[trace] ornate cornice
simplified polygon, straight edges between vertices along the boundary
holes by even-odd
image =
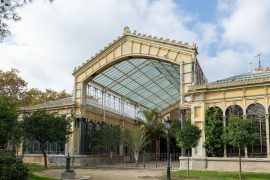
[[[140,33],[136,33],[138,32],[134,30],[132,33],[130,29],[127,25],[124,29],[123,33],[122,35],[117,37],[118,38],[111,43],[110,43],[101,50],[99,51],[101,52],[97,53],[85,62],[80,66],[74,68],[73,73],[74,74],[81,69],[87,64],[90,62],[105,51],[106,50],[110,48],[115,44],[124,38],[129,36],[130,37],[140,38],[141,39],[148,40],[160,43],[167,44],[181,48],[187,48],[192,50],[196,52],[196,54],[198,53],[197,49],[198,49],[197,45],[194,43],[191,44],[186,42],[179,41],[167,39],[165,39],[162,37],[158,38],[157,36],[148,35]]]
[[[260,84],[265,83],[270,83],[270,76],[268,77],[263,77],[255,78],[240,80],[231,81],[223,82],[216,82],[200,85],[196,85],[190,86],[189,91],[192,93],[199,91],[204,91],[210,89],[215,89],[226,88],[238,86],[237,87],[248,85]]]

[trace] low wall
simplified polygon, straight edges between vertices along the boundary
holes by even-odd
[[[222,171],[238,171],[239,169],[239,163],[238,158],[212,158],[207,157],[209,158],[190,158],[190,169],[197,170],[203,170]],[[270,159],[266,158],[242,158],[242,170],[248,172],[269,172],[270,170]],[[180,170],[186,169],[187,167],[187,158],[185,157],[181,157],[179,158],[180,164]]]
[[[73,166],[93,166],[103,164],[108,164],[119,163],[128,162],[130,161],[130,157],[128,156],[113,156],[112,159],[107,155],[75,155],[71,157],[71,162]],[[27,163],[44,163],[44,160],[43,155],[39,154],[27,154],[23,155],[23,161]],[[66,160],[66,156],[62,155],[48,155],[47,159],[48,164],[59,165],[59,166],[64,165],[65,165]]]

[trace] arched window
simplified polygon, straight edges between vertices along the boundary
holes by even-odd
[[[267,152],[266,143],[266,136],[265,117],[265,109],[263,105],[259,103],[253,103],[248,106],[246,110],[247,118],[255,122],[256,126],[256,129],[259,135],[254,144],[248,147],[248,156],[251,157],[266,157]]]
[[[225,112],[226,120],[226,126],[228,126],[229,122],[229,118],[233,116],[237,116],[242,117],[243,115],[243,109],[238,105],[232,105],[228,107]],[[234,148],[234,147],[230,145],[226,145],[226,149],[227,153],[226,155],[229,157],[238,157],[238,148]],[[245,148],[241,149],[241,154],[244,155],[244,149]]]
[[[243,116],[243,109],[238,105],[232,105],[230,106],[226,109],[225,114],[227,118],[233,116]]]

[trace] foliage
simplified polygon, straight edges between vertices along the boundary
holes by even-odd
[[[125,144],[133,151],[135,160],[136,166],[138,166],[138,162],[139,156],[140,151],[149,143],[148,138],[148,136],[146,135],[144,127],[139,127],[139,126],[130,131],[125,131],[122,137],[122,140],[124,144]]]
[[[179,119],[172,119],[170,126],[170,134],[172,137],[176,137],[177,132],[181,129],[181,123]]]
[[[17,109],[16,104],[7,97],[3,96],[0,95],[0,146],[5,146],[10,138],[11,138],[12,132],[12,127],[13,129],[15,122],[16,124],[17,116]]]
[[[18,103],[24,96],[27,89],[27,85],[26,81],[22,79],[19,75],[19,71],[15,69],[11,69],[10,71],[3,72],[5,71],[0,70],[0,95],[4,96],[8,96],[11,100]]]
[[[155,141],[155,152],[156,154],[159,152],[157,152],[159,148],[158,146],[160,137],[165,136],[164,129],[164,125],[160,122],[158,120],[158,115],[159,113],[157,108],[155,108],[148,111],[149,110],[144,110],[143,113],[144,116],[146,121],[145,121],[143,125],[145,129],[146,134],[148,135],[150,139]]]
[[[6,154],[2,154],[1,152],[0,157],[0,179],[3,180],[26,180],[28,177],[28,170],[26,166],[26,165],[23,164],[22,159],[18,158],[16,158],[13,156]]]
[[[240,117],[236,116],[231,116],[229,120],[228,126],[226,127],[226,131],[223,136],[224,141],[229,144],[233,146],[233,147],[240,148],[244,147],[245,145],[249,145],[253,144],[257,137],[258,136],[256,132],[256,127],[254,124],[254,122],[248,119],[244,119]]]
[[[207,155],[211,157],[218,157],[223,156],[223,152],[224,144],[222,137],[222,135],[224,131],[222,115],[222,112],[220,108],[216,107],[212,107],[207,110],[205,114],[206,118],[205,119],[205,124],[204,128],[205,132],[205,139],[204,146],[207,152]]]
[[[244,146],[253,144],[258,136],[256,132],[256,127],[253,121],[252,121],[248,119],[244,119],[241,117],[235,116],[231,116],[229,119],[229,123],[224,134],[223,135],[224,142],[233,146],[234,147],[239,149],[239,179],[242,179],[241,166],[241,148],[245,147]]]
[[[200,139],[201,131],[198,127],[190,123],[192,122],[188,120],[187,119],[184,123],[183,127],[178,132],[176,136],[176,138],[177,146],[181,148],[189,150],[188,151],[188,158],[187,173],[189,176],[189,159],[190,149],[197,146],[199,139]]]
[[[180,179],[190,179],[211,180],[209,179],[218,180],[237,180],[238,178],[238,174],[234,172],[225,172],[207,171],[209,170],[205,171],[192,170],[189,177],[187,177],[184,171],[176,171],[172,173],[172,177],[175,178]],[[248,173],[244,173],[243,176],[248,180],[266,180],[270,179],[270,174],[262,173],[258,173],[250,172]]]
[[[41,151],[44,157],[44,165],[46,169],[47,167],[47,155],[45,149],[45,144],[48,143],[54,143],[52,142],[60,143],[64,143],[68,141],[69,136],[72,132],[71,133],[71,128],[70,119],[68,119],[64,116],[60,116],[55,113],[51,113],[47,112],[43,109],[40,109],[30,114],[25,114],[23,118],[23,126],[25,130],[25,137],[28,139],[35,140],[39,142]]]
[[[192,123],[188,120],[184,122],[184,127],[178,131],[178,132],[176,136],[177,146],[185,149],[189,149],[197,146],[199,139],[200,139],[201,131],[198,127],[192,124],[190,124]]]
[[[42,91],[36,88],[32,88],[27,91],[26,92],[24,97],[22,101],[24,106],[28,106],[42,103],[54,100],[66,98],[71,96],[72,95],[68,93],[64,90],[58,92],[50,89],[46,89],[45,91]]]
[[[95,136],[92,141],[94,144],[94,149],[101,149],[111,153],[115,151],[116,151],[120,144],[121,134],[119,127],[114,126],[110,126],[106,125],[107,126],[103,126],[99,131],[97,131]]]
[[[10,71],[3,72],[5,71],[0,70],[0,95],[9,97],[9,98],[20,106],[28,106],[36,104],[43,103],[48,101],[70,97],[71,95],[64,90],[58,92],[50,89],[46,89],[45,91],[41,91],[41,90],[35,88],[27,89],[27,82],[20,77],[19,75],[19,71],[15,69],[11,69]]]
[[[18,21],[22,18],[17,14],[16,9],[23,6],[28,3],[33,1],[31,0],[0,0],[0,42],[2,42],[4,38],[8,36],[10,33],[10,31],[8,29],[7,21],[10,20]],[[54,0],[48,0],[51,2]]]
[[[9,142],[14,145],[15,145],[16,149],[16,155],[18,158],[18,151],[19,147],[22,143],[24,138],[24,132],[23,123],[20,121],[15,121],[14,125],[12,129],[12,134]]]

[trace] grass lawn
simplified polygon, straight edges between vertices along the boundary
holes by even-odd
[[[44,170],[45,170],[43,166],[42,165],[34,164],[26,164],[30,172],[30,176],[29,180],[57,180],[59,179],[46,177],[39,176],[32,174],[35,172],[40,172]]]
[[[236,172],[224,172],[206,171],[196,171],[194,170],[190,171],[190,175],[188,178],[186,175],[186,171],[182,170],[184,171],[177,171],[172,173],[173,180],[182,179],[202,180],[235,180],[239,179],[239,174]],[[243,173],[242,175],[242,179],[247,180],[269,180],[270,178],[270,174],[262,173]]]

